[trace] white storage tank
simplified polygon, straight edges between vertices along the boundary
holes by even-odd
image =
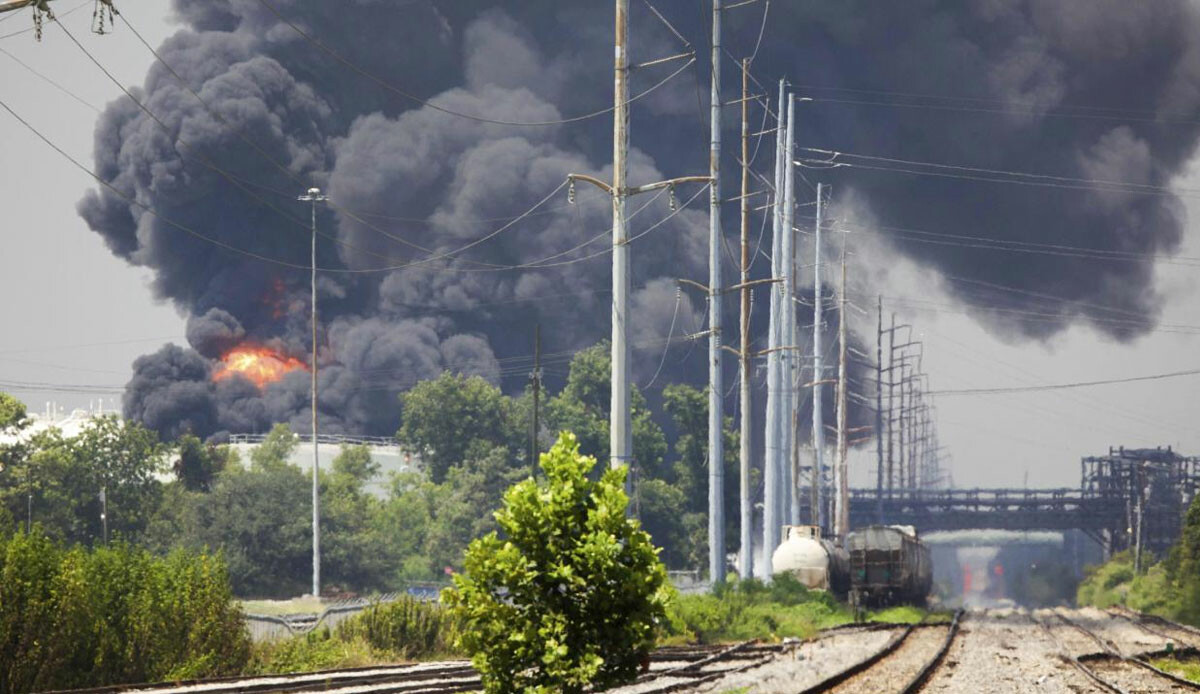
[[[784,526],[785,539],[772,555],[772,564],[775,574],[786,573],[792,575],[806,587],[841,594],[846,591],[848,579],[848,565],[845,553],[832,543],[821,538],[820,529],[815,526]]]

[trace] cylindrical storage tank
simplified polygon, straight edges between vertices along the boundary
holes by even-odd
[[[810,589],[831,590],[830,579],[830,555],[824,544],[819,538],[819,531],[810,526],[785,526],[785,540],[775,551],[772,556],[772,565],[776,574],[786,573],[791,575],[804,585]]]

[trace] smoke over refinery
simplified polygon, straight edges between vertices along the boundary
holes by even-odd
[[[109,104],[94,133],[97,173],[141,207],[99,188],[79,202],[79,213],[117,256],[153,271],[155,293],[188,315],[187,346],[167,345],[136,360],[124,412],[164,434],[263,431],[279,420],[298,426],[308,420],[309,209],[295,197],[314,184],[332,201],[319,209],[319,354],[322,431],[390,435],[397,425],[397,393],[446,369],[482,375],[512,392],[524,387],[534,323],[541,323],[546,353],[567,354],[609,335],[609,200],[580,186],[574,206],[561,186],[569,172],[610,178],[611,116],[541,127],[517,127],[454,117],[441,108],[500,121],[557,121],[604,109],[611,103],[612,8],[605,3],[534,0],[512,3],[438,1],[175,0],[180,29],[158,52],[188,85],[157,63],[134,93],[155,118],[124,97]],[[1014,186],[1002,208],[971,175],[927,177],[860,167],[817,173],[879,226],[1121,254],[1110,263],[1062,255],[1019,255],[1002,264],[966,244],[928,243],[897,234],[883,241],[930,270],[992,330],[1019,339],[1047,339],[1078,321],[1125,341],[1151,330],[1160,305],[1151,256],[1171,253],[1179,245],[1184,213],[1167,187],[1192,155],[1200,132],[1200,21],[1189,2],[1014,0],[924,1],[913,4],[773,2],[753,70],[769,93],[782,75],[815,102],[800,104],[799,145],[898,159],[1140,185],[1129,187]],[[681,188],[673,217],[666,196],[631,200],[633,248],[635,375],[653,374],[673,321],[676,335],[704,329],[704,300],[677,293],[675,278],[701,279],[707,271],[705,194]],[[702,60],[634,105],[630,178],[635,184],[707,171],[707,67]],[[641,5],[632,18],[634,62],[681,52],[679,40]],[[754,50],[762,10],[729,12],[730,51],[739,56]],[[681,347],[668,355],[664,380],[702,381],[704,354]],[[707,43],[703,14],[669,5],[661,9],[695,47]],[[644,92],[676,67],[635,71],[632,93]],[[731,250],[736,247],[736,203],[723,219]],[[424,106],[380,85],[373,75],[428,101]],[[729,110],[727,142],[736,142],[737,117]],[[1155,111],[1125,111],[1126,103],[1155,104]],[[765,311],[755,312],[756,335],[765,332]],[[769,138],[757,165],[770,167]]]

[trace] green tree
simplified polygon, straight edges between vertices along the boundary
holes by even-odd
[[[373,461],[368,446],[345,446],[334,460],[328,473],[322,473],[321,493],[323,574],[330,585],[355,590],[382,590],[388,587],[397,557],[397,551],[388,540],[380,517],[384,513],[383,502],[365,491],[365,485],[378,473],[379,465]]]
[[[102,492],[104,501],[100,502],[98,512],[107,512],[107,523],[110,533],[133,539],[145,528],[161,497],[161,484],[154,475],[163,468],[164,448],[159,444],[156,433],[136,422],[123,420],[112,414],[95,419],[71,443],[71,451],[90,473],[95,485],[94,494]],[[94,534],[98,536],[101,529],[93,529]]]
[[[699,567],[706,564],[707,552],[708,474],[708,397],[706,391],[684,384],[671,384],[663,389],[663,409],[671,418],[677,432],[677,437],[674,447],[675,459],[668,479],[682,492],[687,502],[686,511],[691,517],[686,520],[693,545],[688,553],[699,561],[691,566]],[[726,546],[731,551],[737,551],[739,541],[737,508],[739,496],[739,436],[731,418],[726,417],[723,426],[724,506],[727,510],[725,532]],[[662,544],[661,539],[656,536],[656,541]],[[698,541],[704,546],[695,546]]]
[[[420,452],[432,480],[441,484],[451,467],[461,464],[472,456],[472,452],[485,451],[497,446],[505,447],[515,456],[523,449],[527,437],[525,424],[518,420],[516,406],[499,389],[480,377],[443,372],[438,378],[420,382],[409,391],[401,395],[402,423],[397,435],[399,442]]]
[[[286,423],[279,423],[274,426],[261,443],[251,451],[251,469],[266,472],[279,470],[291,466],[290,459],[299,444],[299,437],[294,434]]]
[[[231,449],[204,443],[197,437],[189,433],[181,436],[177,443],[177,457],[172,467],[177,479],[188,491],[208,491],[216,475],[226,466],[231,456]]]
[[[245,597],[290,597],[308,591],[311,566],[311,479],[294,465],[285,464],[246,471],[235,465],[218,475],[210,493],[192,496],[193,506],[186,514],[187,527],[180,543],[193,549],[206,547],[222,551],[226,559],[235,594]]]
[[[1167,578],[1173,584],[1177,598],[1180,619],[1193,624],[1200,624],[1200,501],[1194,499],[1185,516],[1181,537],[1165,563]]]
[[[466,573],[454,576],[454,586],[442,594],[463,626],[456,643],[470,653],[489,694],[566,692],[576,694],[591,686],[598,689],[633,680],[655,640],[658,626],[664,622],[669,594],[666,573],[648,534],[625,515],[624,470],[606,469],[597,482],[588,478],[596,459],[580,454],[579,442],[565,431],[555,446],[541,458],[544,480],[528,479],[509,488],[496,518],[504,539],[494,532],[472,542],[466,554]]]
[[[16,398],[4,392],[0,392],[0,433],[23,428],[27,423],[26,409],[24,403]]]
[[[429,559],[434,575],[441,575],[446,566],[456,570],[463,568],[463,552],[471,541],[495,530],[497,526],[494,513],[500,506],[504,490],[520,480],[529,477],[529,471],[511,466],[506,449],[496,447],[464,466],[452,469],[444,483],[430,489],[430,503],[431,515],[426,538],[426,555]]]
[[[571,361],[567,382],[563,390],[547,402],[546,421],[553,430],[573,432],[579,442],[581,452],[607,462],[609,458],[609,416],[611,387],[610,376],[611,355],[608,341],[603,341],[576,354]],[[631,408],[634,463],[640,477],[665,477],[664,460],[667,449],[666,439],[661,428],[653,420],[645,399],[635,386],[632,397]]]

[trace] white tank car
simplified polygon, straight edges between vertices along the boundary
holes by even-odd
[[[833,543],[821,538],[819,528],[815,526],[784,526],[785,539],[772,555],[772,564],[775,574],[788,573],[808,588],[823,590],[839,595],[845,595],[849,586],[849,569],[848,556],[844,550]]]

